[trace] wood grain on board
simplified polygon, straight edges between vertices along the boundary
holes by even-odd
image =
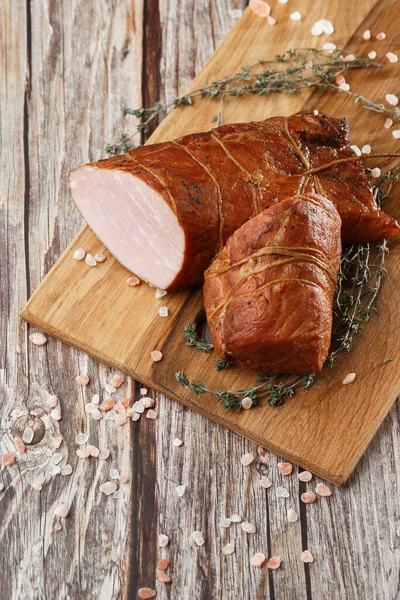
[[[201,380],[211,389],[237,389],[249,387],[254,378],[253,372],[238,368],[216,373],[213,367],[214,355],[202,355],[184,345],[183,325],[194,320],[202,306],[201,291],[194,289],[171,294],[159,301],[154,299],[154,290],[145,285],[132,289],[124,284],[129,273],[110,256],[102,265],[94,269],[75,261],[72,256],[74,249],[82,247],[89,253],[108,252],[86,226],[70,245],[24,308],[21,316],[33,325],[172,397],[237,432],[335,483],[344,484],[400,390],[400,374],[397,367],[400,351],[396,333],[400,320],[395,291],[400,282],[399,241],[390,242],[391,252],[388,261],[390,276],[384,283],[380,303],[386,310],[366,326],[350,354],[339,358],[332,369],[326,369],[309,391],[301,391],[279,408],[264,406],[239,414],[226,410],[211,396],[196,396],[181,388],[175,378],[175,371],[184,370],[190,379]],[[282,27],[271,27],[248,10],[188,89],[195,89],[210,79],[233,73],[245,64],[256,62],[259,56],[269,57],[287,49],[287,39],[295,48],[310,44],[309,28],[319,15],[317,7],[306,12],[301,30],[296,22],[289,20]],[[223,109],[224,122],[256,120],[278,114],[289,114],[304,107],[321,109],[335,115],[348,117],[354,141],[371,144],[375,150],[394,150],[398,144],[383,127],[383,117],[364,113],[343,93],[325,94],[311,93],[307,95],[278,95],[265,102],[256,96],[227,101]],[[218,104],[210,101],[171,112],[151,137],[151,141],[170,139],[188,132],[209,129]],[[366,96],[380,101],[396,84],[396,70],[389,64],[379,71],[356,71],[349,76],[350,85]],[[353,23],[346,14],[336,18],[336,27],[344,37],[337,42],[362,54],[368,48]],[[389,16],[390,12],[380,4],[369,17],[372,28],[377,17],[389,38],[395,35],[396,25]],[[164,359],[156,364],[151,361],[150,352],[155,349],[163,351]],[[341,380],[350,372],[357,372],[356,382],[344,387]],[[158,308],[162,303],[168,306],[170,316],[166,320],[158,317]],[[399,218],[400,208],[393,203],[388,209]],[[384,358],[392,358],[391,363],[383,364]],[[362,27],[369,26],[368,16]],[[358,19],[363,16],[357,6]],[[360,118],[365,121],[360,131]]]

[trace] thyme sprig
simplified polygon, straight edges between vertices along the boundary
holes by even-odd
[[[151,126],[159,123],[171,109],[194,104],[196,100],[204,98],[224,100],[229,97],[240,97],[251,94],[262,97],[272,93],[284,93],[291,94],[306,89],[314,88],[335,90],[348,95],[365,109],[386,115],[394,120],[400,120],[400,111],[399,107],[387,108],[382,104],[349,90],[340,90],[335,82],[337,76],[355,68],[378,68],[384,66],[380,63],[366,58],[358,57],[341,48],[331,51],[318,50],[314,48],[294,48],[269,60],[261,58],[255,63],[243,67],[230,77],[226,76],[207,83],[203,86],[187,94],[176,97],[165,103],[159,101],[150,107],[133,109],[125,105],[122,109],[123,116],[134,116],[137,120],[134,132],[130,135],[123,133],[118,144],[107,144],[107,153],[114,154],[127,151],[133,147],[132,140],[134,135],[147,132]],[[221,120],[220,109],[213,119],[219,125]]]
[[[353,245],[345,249],[342,256],[334,303],[334,325],[332,339],[332,350],[326,362],[326,366],[332,366],[339,354],[351,351],[355,337],[376,310],[376,302],[383,279],[386,274],[385,261],[389,250],[386,241],[384,240],[376,244],[365,244]],[[308,390],[317,378],[312,374],[300,376],[296,375],[257,374],[258,385],[236,391],[208,389],[202,381],[190,381],[184,371],[174,374],[180,385],[198,395],[210,393],[227,408],[241,411],[243,398],[248,397],[253,401],[252,407],[258,406],[263,398],[270,405],[279,407],[287,397],[292,397],[299,385]],[[388,198],[395,182],[400,181],[400,164],[383,175],[373,184],[373,192],[376,203],[380,208]],[[195,335],[195,324],[191,324],[191,335]]]

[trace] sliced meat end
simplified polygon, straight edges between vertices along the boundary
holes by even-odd
[[[185,251],[185,234],[173,210],[161,195],[137,176],[118,169],[106,169],[89,165],[78,168],[70,173],[70,186],[73,200],[89,226],[110,252],[122,265],[142,279],[161,289],[168,289],[182,268]]]

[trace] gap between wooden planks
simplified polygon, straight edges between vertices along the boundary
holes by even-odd
[[[400,284],[399,241],[392,241],[388,264],[390,278],[384,283],[380,300],[381,314],[367,325],[351,353],[338,359],[333,369],[326,369],[310,390],[300,392],[280,408],[265,406],[239,414],[227,411],[208,396],[197,397],[179,386],[173,374],[183,369],[191,379],[201,379],[212,389],[235,389],[248,387],[255,375],[248,370],[236,368],[217,373],[212,364],[215,357],[200,354],[183,344],[183,326],[192,321],[202,306],[201,292],[197,290],[181,291],[156,302],[153,289],[143,285],[133,290],[124,283],[129,273],[110,256],[102,265],[92,269],[73,260],[72,251],[82,245],[88,253],[107,252],[89,228],[85,227],[63,254],[22,311],[22,317],[33,325],[170,396],[208,417],[337,484],[345,482],[400,390],[400,377],[396,364],[400,357],[396,331],[400,325],[400,312],[396,304],[396,290]],[[283,19],[280,27],[271,27],[248,10],[191,85],[190,90],[195,89],[214,77],[232,74],[242,66],[256,61],[259,56],[269,58],[292,47],[321,46],[325,38],[312,38],[310,31],[313,23],[321,17],[318,6],[308,7],[304,1],[302,28],[288,18],[289,7],[278,7]],[[278,114],[288,115],[303,108],[316,108],[336,116],[347,115],[352,129],[353,143],[370,143],[375,151],[398,149],[389,131],[383,130],[383,117],[365,112],[344,94],[324,92],[260,99],[256,96],[227,100],[224,106],[224,122],[259,120]],[[365,0],[339,14],[335,2],[324,8],[326,19],[334,15],[335,26],[342,34],[336,43],[364,56],[373,48],[379,50],[378,59],[390,49],[385,42],[364,42],[362,32],[366,29],[385,31],[389,40],[394,38],[396,24],[390,15],[396,4],[391,0],[378,4]],[[219,105],[208,99],[191,107],[172,111],[148,141],[154,142],[173,138],[188,132],[208,129]],[[351,87],[368,97],[382,102],[386,93],[395,90],[397,72],[392,64],[377,72],[354,71],[348,77]],[[151,363],[150,351],[161,349],[165,357],[159,364]],[[167,320],[158,318],[158,306],[168,304],[170,316]],[[347,387],[340,383],[349,372],[357,372],[356,381]],[[398,218],[400,211],[393,204],[387,209]],[[358,31],[350,30],[350,23],[359,23]],[[392,358],[392,362],[383,365],[384,358]]]

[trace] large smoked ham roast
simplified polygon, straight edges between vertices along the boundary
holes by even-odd
[[[308,112],[287,117],[276,117],[260,122],[225,125],[208,132],[188,135],[176,140],[137,148],[125,154],[80,167],[70,173],[70,183],[73,200],[91,228],[114,256],[132,272],[159,288],[170,289],[202,283],[205,269],[233,232],[255,215],[284,199],[300,193],[316,192],[330,199],[336,207],[342,219],[342,239],[344,243],[366,242],[393,236],[400,229],[395,220],[377,208],[368,179],[360,161],[341,162],[328,166],[332,162],[356,156],[349,146],[349,134],[346,120]]]
[[[319,195],[307,194],[286,199],[255,216],[236,231],[205,273],[204,300],[207,318],[215,350],[220,357],[229,361],[233,360],[262,372],[307,374],[320,372],[329,352],[332,324],[332,304],[341,257],[340,218],[337,210],[331,201]]]

